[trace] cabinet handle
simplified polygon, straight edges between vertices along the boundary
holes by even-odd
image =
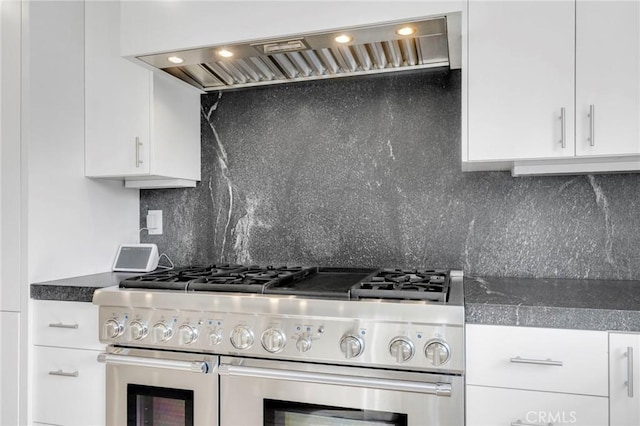
[[[135,152],[136,156],[135,158],[136,164],[136,168],[139,168],[140,166],[143,162],[140,158],[140,148],[142,145],[142,144],[139,137],[136,137],[135,140]]]
[[[627,394],[629,398],[633,398],[634,396],[633,370],[634,370],[633,366],[634,362],[633,357],[633,347],[627,347],[627,352],[624,354],[627,358],[627,381],[624,383],[627,387]]]
[[[566,148],[566,110],[563,106],[560,111],[561,131],[561,141],[560,139],[561,148]]]
[[[549,423],[542,425],[543,424],[533,423],[524,423],[519,420],[515,422],[511,422],[510,426],[553,426],[553,423]]]
[[[559,366],[563,366],[563,361],[557,361],[549,359],[527,359],[523,358],[519,357],[510,358],[510,362],[512,363],[533,364],[538,365]]]
[[[47,374],[55,376],[72,377],[77,377],[79,376],[79,372],[77,371],[69,372],[65,372],[62,370],[58,370],[54,371],[51,371]]]
[[[50,322],[49,327],[54,328],[75,329],[78,329],[79,327],[80,326],[76,323],[77,324],[64,324],[60,322],[61,323],[51,323]]]
[[[595,146],[595,105],[591,104],[588,116],[590,120],[590,136],[589,138],[590,146]]]

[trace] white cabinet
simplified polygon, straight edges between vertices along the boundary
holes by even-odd
[[[463,146],[463,169],[512,169],[514,174],[546,174],[606,171],[640,170],[640,1],[606,1],[560,0],[555,2],[515,1],[470,1],[468,7],[468,75],[466,120],[467,126],[467,139]]]
[[[601,331],[570,330],[467,324],[466,329],[466,388],[467,426],[471,425],[524,424],[560,424],[564,421],[572,424],[601,426],[608,424],[608,396],[609,392],[608,359],[608,333]]]
[[[20,382],[19,375],[22,367],[24,367],[21,362],[20,349],[20,314],[13,312],[0,312],[0,411],[0,425],[14,425],[19,424],[19,396]]]
[[[62,425],[103,425],[105,417],[105,369],[103,364],[97,362],[97,355],[105,348],[98,340],[98,307],[90,303],[34,300],[32,304],[33,308],[33,322],[32,326],[34,347],[33,354],[33,422]]]
[[[21,1],[0,1],[0,236],[0,310],[13,311],[20,311],[20,288],[21,278],[20,273],[23,251],[20,244],[23,232],[23,208],[21,200],[25,185],[21,177],[24,160],[21,153],[21,82],[21,57],[22,53],[21,36]],[[1,399],[0,405],[4,405]]]
[[[340,28],[443,14],[462,10],[465,0],[444,0],[388,2],[373,1],[363,2],[324,0],[301,2],[252,1],[248,2],[187,0],[175,1],[150,0],[146,1],[123,1],[122,6],[122,56],[131,56],[194,48],[240,41],[268,38]]]
[[[574,87],[574,40],[575,4],[571,1],[539,2],[520,2],[470,1],[468,11],[469,28],[468,33],[468,159],[474,161],[568,156],[572,154]],[[562,121],[559,116],[564,108],[564,135],[566,148],[562,148]]]
[[[640,424],[640,334],[635,333],[609,333],[609,340],[610,362],[609,366],[610,374],[610,396],[609,405],[611,426],[627,426]]]
[[[120,2],[98,1],[85,3],[85,175],[89,177],[124,178],[126,186],[139,188],[195,186],[196,181],[200,181],[200,99],[197,91],[163,76],[157,75],[125,59],[120,56]]]
[[[496,388],[477,386],[467,386],[467,426],[524,425],[556,425],[569,424],[579,426],[604,426],[608,424],[608,410],[606,398],[590,396]]]
[[[577,0],[576,14],[576,156],[640,154],[640,1],[593,1]],[[593,118],[590,117],[590,109],[594,110]]]

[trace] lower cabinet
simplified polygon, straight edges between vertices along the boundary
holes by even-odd
[[[33,378],[36,384],[33,394],[34,398],[34,413],[33,418],[34,422],[50,423],[58,425],[100,425],[104,423],[104,365],[97,363],[97,352],[92,350],[73,349],[37,346],[34,349],[34,367]]]
[[[556,425],[565,424],[591,426],[604,426],[609,424],[609,337],[607,331],[592,331],[467,324],[466,329],[466,384],[466,426],[527,425]]]
[[[82,302],[50,301],[36,300],[32,302],[33,320],[31,328],[33,332],[33,409],[32,418],[34,423],[74,426],[100,426],[105,424],[105,366],[97,361],[97,357],[103,347],[98,340],[98,308],[90,303]]]
[[[621,426],[640,425],[640,333],[615,333],[611,332],[609,336],[609,366],[610,382],[609,387],[610,393],[609,398],[610,426]]]
[[[606,397],[588,396],[581,395],[487,387],[470,385],[466,387],[467,401],[467,426],[522,425],[556,425],[569,424],[579,426],[603,426],[608,424],[608,401]],[[636,423],[627,423],[629,426]]]
[[[15,312],[0,312],[0,421],[0,425],[10,425],[19,423],[19,395],[20,383],[19,372],[22,367],[21,362],[20,345],[20,314]]]

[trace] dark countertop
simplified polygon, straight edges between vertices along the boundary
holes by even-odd
[[[127,277],[141,275],[138,273],[126,273],[107,272],[96,274],[62,279],[51,281],[30,284],[30,295],[31,299],[44,300],[72,301],[85,302],[91,302],[95,290],[100,288],[119,285],[120,281]]]
[[[640,281],[592,280],[481,277],[466,277],[464,282],[465,288],[465,300],[466,322],[472,324],[512,325],[540,327],[598,330],[640,331]],[[140,275],[136,273],[119,273],[108,272],[103,273],[31,284],[31,299],[91,302],[94,291],[99,288],[118,285],[124,277]]]
[[[465,288],[465,311],[467,323],[577,329],[598,330],[640,331],[640,281],[520,278],[470,277],[466,277],[464,282]]]

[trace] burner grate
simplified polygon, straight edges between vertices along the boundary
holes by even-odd
[[[384,269],[376,275],[365,281],[356,284],[350,291],[351,297],[355,299],[375,298],[386,299],[396,299],[421,300],[445,303],[448,299],[450,278],[448,271],[430,270],[416,270]]]

